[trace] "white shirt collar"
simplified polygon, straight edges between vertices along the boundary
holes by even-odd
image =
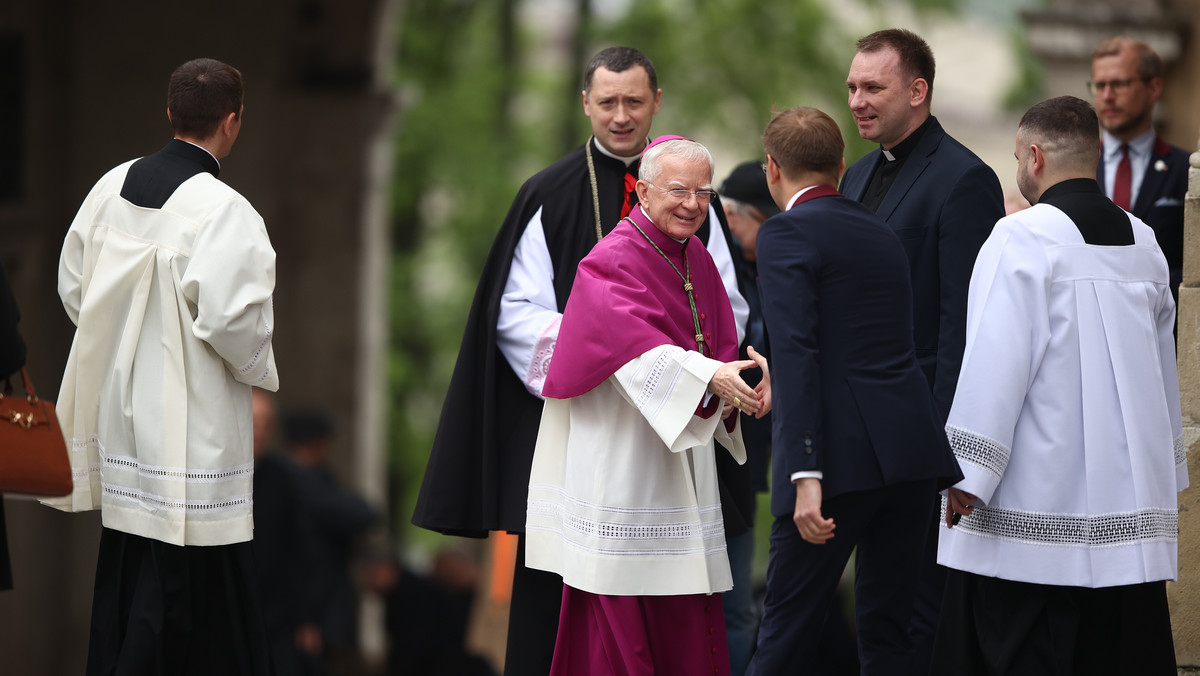
[[[611,152],[607,149],[593,136],[591,141],[597,150],[601,153],[609,157],[623,162],[628,167],[634,162],[640,159],[642,151],[630,157],[625,157],[619,156]],[[649,138],[645,143],[649,144]]]
[[[207,149],[202,146],[186,140],[182,139],[177,139],[201,149],[213,157],[214,160],[217,164],[219,170],[220,167],[220,163],[214,155]]]
[[[1152,128],[1128,142],[1131,158],[1149,158],[1156,137],[1156,131]],[[1106,160],[1113,159],[1119,160],[1121,146],[1124,142],[1114,136],[1106,130],[1102,132],[1103,138],[1104,155]]]
[[[815,185],[810,185],[800,190],[793,195],[791,197],[787,203],[784,211],[790,210],[799,198],[806,192],[813,188],[818,187]]]

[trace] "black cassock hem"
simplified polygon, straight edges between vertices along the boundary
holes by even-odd
[[[1031,584],[1000,579],[949,569],[935,643],[932,675],[971,676],[975,674],[1037,676],[1128,674],[1173,676],[1177,671],[1164,581],[1116,587],[1092,588]]]
[[[102,531],[97,565],[87,669],[88,676],[131,673],[148,676],[207,675],[266,676],[274,673],[266,639],[251,542],[219,546],[179,546],[106,528]]]

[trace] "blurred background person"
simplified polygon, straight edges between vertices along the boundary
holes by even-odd
[[[1097,171],[1097,180],[1106,195],[1122,208],[1132,213],[1152,228],[1168,263],[1172,296],[1178,303],[1178,289],[1182,279],[1184,202],[1187,186],[1190,152],[1172,145],[1158,136],[1153,126],[1153,110],[1163,91],[1162,62],[1158,54],[1143,42],[1120,35],[1097,44],[1092,55],[1092,79],[1088,83],[1102,130],[1102,149]]]
[[[383,598],[388,645],[385,676],[495,676],[496,672],[486,660],[467,648],[467,632],[482,571],[481,566],[458,546],[449,546],[436,553],[431,570],[426,576],[403,564],[393,553],[375,554],[368,567],[367,586]]]
[[[297,409],[284,414],[282,424],[283,449],[260,453],[256,474],[256,552],[274,653],[280,664],[280,673],[315,674],[334,676],[359,673],[364,665],[358,646],[358,593],[351,573],[359,539],[380,517],[362,497],[339,486],[327,462],[336,429],[330,414],[320,409]],[[273,406],[267,396],[258,397],[260,429],[269,429]]]

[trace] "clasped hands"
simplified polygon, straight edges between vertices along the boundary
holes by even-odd
[[[724,402],[721,417],[726,420],[736,409],[752,415],[756,418],[761,418],[770,412],[772,404],[769,367],[766,359],[751,346],[747,350],[750,359],[728,362],[722,365],[711,378],[707,390],[717,396]],[[740,374],[742,370],[755,367],[762,368],[762,379],[756,387],[752,388],[743,380]]]

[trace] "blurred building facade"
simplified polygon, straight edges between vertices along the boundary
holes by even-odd
[[[46,0],[0,3],[0,257],[8,271],[23,315],[20,327],[29,345],[29,370],[42,394],[56,396],[74,331],[57,296],[57,261],[64,234],[85,194],[102,173],[121,162],[157,151],[172,137],[165,106],[167,79],[176,65],[200,56],[217,58],[241,69],[247,87],[243,131],[220,176],[248,198],[263,216],[278,255],[275,348],[281,376],[280,404],[319,406],[333,412],[340,430],[333,460],[343,482],[381,506],[384,498],[384,418],[389,237],[387,210],[391,166],[394,106],[388,81],[394,56],[390,42],[395,20],[394,0],[273,0],[251,3],[230,0],[189,5],[135,0],[117,4]],[[0,594],[0,649],[6,674],[71,674],[83,672],[99,525],[98,513],[66,515],[21,499],[6,501],[16,589]]]

